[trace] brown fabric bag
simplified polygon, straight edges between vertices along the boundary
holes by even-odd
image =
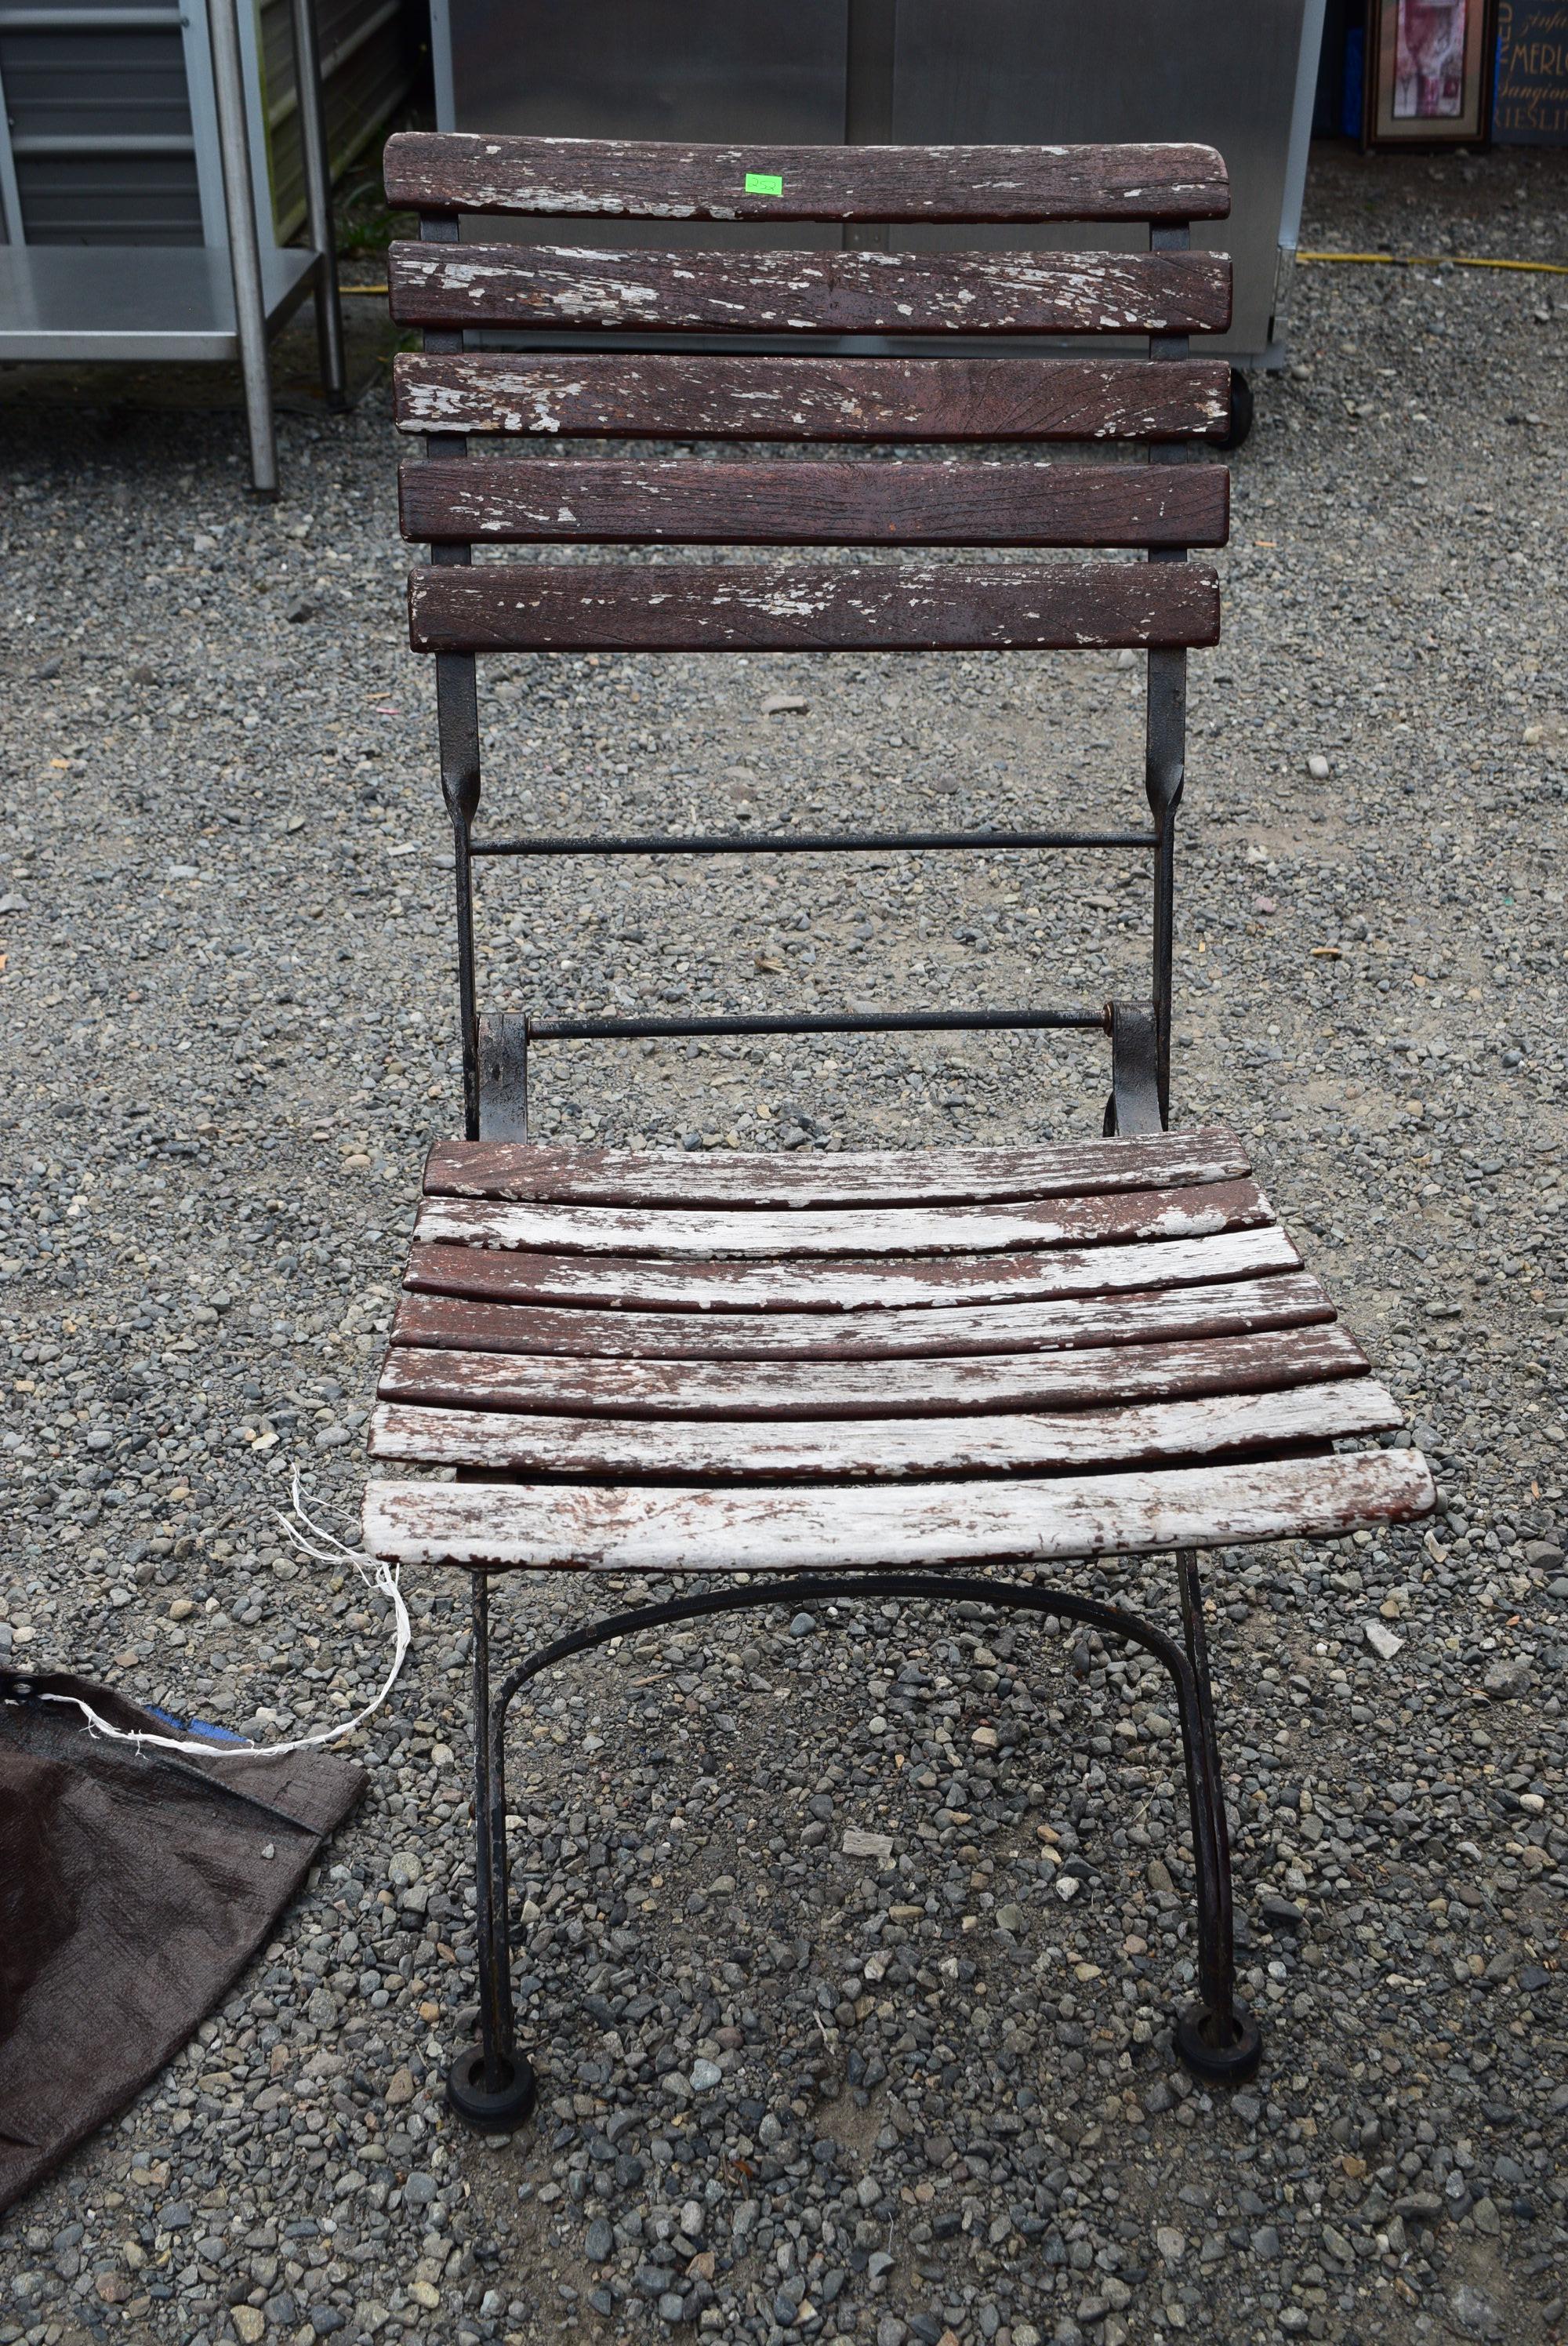
[[[4,2211],[148,2083],[229,1990],[298,1890],[324,1841],[355,1806],[367,1779],[359,1765],[318,1751],[228,1761],[141,1750],[92,1734],[78,1710],[37,1698],[47,1692],[78,1696],[113,1726],[168,1735],[169,1726],[107,1688],[63,1673],[26,1674],[0,1669],[0,2211]]]

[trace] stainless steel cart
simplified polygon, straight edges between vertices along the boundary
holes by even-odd
[[[341,163],[398,97],[399,0],[323,0],[331,51],[321,57],[314,0],[30,0],[0,7],[0,362],[240,362],[244,382],[254,486],[275,495],[277,469],[269,359],[269,336],[304,298],[315,296],[324,389],[331,403],[342,403],[345,375],[333,247],[324,79],[337,76],[332,132]],[[302,214],[308,240],[302,248],[279,242],[278,210],[287,234]]]
[[[1146,0],[982,0],[960,9],[950,0],[796,0],[781,12],[736,6],[733,0],[431,0],[438,121],[443,128],[707,140],[964,142],[1196,140],[1219,148],[1231,168],[1234,212],[1209,238],[1234,255],[1234,329],[1217,345],[1241,364],[1283,364],[1283,311],[1298,235],[1325,0],[1164,0],[1158,41],[1151,40]],[[575,240],[649,242],[648,230],[594,231],[574,223]],[[952,241],[940,231],[891,230],[893,245]],[[1112,247],[1117,234],[1099,227],[1077,240]],[[780,241],[809,241],[799,229]]]

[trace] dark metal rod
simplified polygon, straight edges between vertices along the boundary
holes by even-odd
[[[1154,872],[1151,990],[1156,1019],[1156,1074],[1161,1118],[1168,1126],[1170,1108],[1170,1057],[1174,977],[1175,882],[1174,862],[1176,814],[1185,785],[1186,658],[1185,651],[1164,649],[1150,653],[1148,659],[1145,789],[1157,836]]]
[[[485,2092],[498,2095],[510,2081],[513,2047],[513,2013],[509,1971],[510,1947],[506,1892],[507,1873],[504,1816],[504,1739],[492,1735],[487,1576],[477,1571],[472,1575],[473,1685],[476,1890],[476,1928]]]
[[[1156,1033],[1156,1086],[1162,1124],[1168,1127],[1170,1116],[1171,1043],[1174,977],[1175,884],[1174,881],[1175,804],[1162,815],[1160,844],[1156,863],[1152,982]]]
[[[492,1705],[493,1737],[502,1732],[507,1709],[524,1686],[550,1668],[622,1636],[723,1612],[823,1601],[834,1603],[880,1596],[980,1603],[1003,1610],[1024,1610],[1070,1618],[1141,1646],[1162,1662],[1179,1688],[1192,1683],[1192,1667],[1185,1652],[1167,1633],[1144,1618],[1098,1600],[1055,1588],[954,1576],[943,1573],[850,1569],[839,1575],[793,1574],[781,1580],[707,1590],[599,1619],[563,1636],[514,1667],[503,1681]]]
[[[1170,1112],[1170,1065],[1174,973],[1174,864],[1176,816],[1186,776],[1186,659],[1185,650],[1151,650],[1147,663],[1145,789],[1156,831],[1154,895],[1151,984],[1156,1025],[1156,1074],[1161,1121],[1168,1126]],[[1190,225],[1185,221],[1150,227],[1150,250],[1185,250],[1190,248]],[[1190,339],[1184,335],[1150,336],[1147,350],[1151,360],[1185,361],[1189,355]],[[1148,450],[1148,462],[1156,465],[1187,463],[1197,450],[1162,444]],[[1186,562],[1186,547],[1171,546],[1150,549],[1150,562]]]
[[[479,1027],[473,918],[473,880],[466,819],[458,806],[452,805],[454,858],[454,905],[459,941],[459,1005],[465,1137],[473,1141],[480,1137],[480,1077]]]
[[[1201,1999],[1222,2025],[1230,2021],[1235,2001],[1234,1935],[1230,1860],[1222,1771],[1215,1727],[1201,1586],[1194,1551],[1177,1552],[1178,1582],[1185,1644],[1194,1679],[1197,1749],[1186,1751],[1195,1851],[1200,1880],[1199,1984]],[[1210,1884],[1206,1894],[1200,1887],[1205,1871]]]
[[[498,856],[769,853],[1012,849],[1152,849],[1159,843],[1157,832],[1140,831],[1105,832],[981,831],[930,833],[670,835],[621,838],[545,836],[472,842],[471,852],[476,856]]]
[[[987,1030],[1107,1029],[1105,1011],[1086,1008],[1058,1011],[964,1011],[895,1014],[847,1014],[809,1016],[760,1015],[686,1019],[530,1019],[529,1041],[541,1041],[672,1036]]]
[[[346,399],[346,373],[331,197],[331,174],[314,0],[293,0],[293,31],[298,111],[310,241],[318,256],[314,297],[323,393],[331,408],[342,409]]]
[[[1220,1980],[1228,1976],[1230,1926],[1229,1884],[1215,1872],[1216,1841],[1204,1809],[1210,1809],[1208,1756],[1216,1748],[1207,1668],[1200,1678],[1188,1627],[1186,1650],[1153,1623],[1100,1601],[1053,1588],[923,1572],[867,1571],[830,1576],[797,1573],[782,1580],[710,1589],[596,1620],[537,1650],[508,1673],[489,1705],[487,1789],[501,1827],[487,1838],[481,1814],[481,1862],[490,1869],[487,1898],[481,1899],[482,2030],[493,2038],[495,2074],[510,2074],[515,2043],[508,1950],[510,1907],[504,1786],[505,1726],[510,1705],[525,1686],[556,1665],[626,1635],[722,1613],[821,1601],[840,1604],[865,1597],[894,1596],[920,1601],[969,1602],[1069,1619],[1138,1645],[1160,1660],[1170,1677],[1177,1702],[1193,1813],[1196,1885],[1204,1974]],[[485,2044],[487,2090],[492,2069],[492,2043]],[[494,1919],[495,1936],[485,1941],[486,1912]]]
[[[473,910],[471,834],[481,795],[481,760],[475,660],[473,654],[438,654],[435,660],[438,732],[443,793],[453,827],[455,913],[458,935],[458,975],[465,1137],[479,1138],[479,1048]],[[461,224],[456,212],[425,212],[419,219],[422,241],[458,242]],[[425,434],[426,455],[460,459],[467,455],[467,440],[464,434]],[[452,353],[464,349],[464,333],[460,330],[426,330],[422,340],[426,352]],[[465,566],[471,563],[471,547],[462,543],[433,548],[432,564],[441,566]]]

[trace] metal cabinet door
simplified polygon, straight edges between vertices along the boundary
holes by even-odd
[[[846,131],[849,0],[796,0],[778,12],[726,0],[431,0],[438,117],[443,128],[556,136],[728,142],[841,144]],[[570,240],[590,247],[717,245],[837,246],[840,233],[820,227],[742,228],[677,221],[629,225],[574,221]],[[512,220],[490,222],[483,233],[527,239],[540,229]]]
[[[453,128],[546,135],[703,141],[842,142],[845,124],[848,0],[796,0],[779,11],[736,5],[736,0],[444,0],[452,58]]]
[[[1217,147],[1230,169],[1234,208],[1230,220],[1195,227],[1193,241],[1232,253],[1235,263],[1235,315],[1230,334],[1204,343],[1207,349],[1260,356],[1269,343],[1306,0],[984,0],[960,9],[947,0],[898,0],[892,137],[915,143],[1197,140]],[[1040,241],[1111,248],[1130,240],[1112,228],[1054,232]]]

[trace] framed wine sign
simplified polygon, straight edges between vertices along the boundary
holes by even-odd
[[[1568,146],[1568,0],[1497,0],[1496,78],[1492,123],[1494,142],[1506,145]]]
[[[1488,86],[1491,64],[1491,0],[1371,0],[1367,77],[1367,138],[1369,145],[1475,142],[1485,137],[1488,125]]]

